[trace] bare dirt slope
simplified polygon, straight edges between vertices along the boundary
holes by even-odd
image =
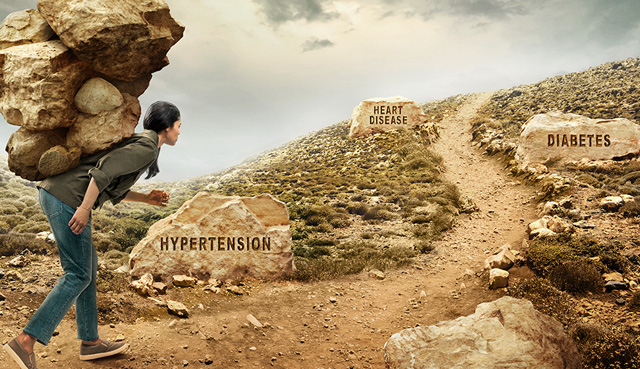
[[[211,294],[199,288],[171,290],[168,298],[183,301],[192,313],[187,320],[168,315],[161,307],[150,310],[157,313],[139,318],[134,325],[120,324],[101,326],[101,335],[110,340],[122,334],[131,346],[127,354],[90,363],[78,361],[78,342],[75,338],[75,324],[70,313],[48,347],[36,346],[39,368],[183,368],[354,368],[384,368],[383,347],[390,336],[404,328],[431,324],[473,313],[477,304],[499,298],[504,292],[487,290],[487,280],[480,276],[483,262],[489,254],[507,242],[518,248],[525,236],[526,225],[535,219],[534,191],[505,174],[503,165],[470,145],[470,120],[490,94],[477,94],[443,121],[435,148],[444,158],[449,180],[458,184],[463,195],[472,199],[480,211],[460,216],[455,227],[440,240],[431,254],[421,256],[413,265],[399,270],[387,271],[385,280],[374,279],[365,273],[336,280],[315,283],[281,282],[272,283],[252,282],[244,286],[245,295]],[[18,332],[24,322],[10,322],[0,316],[0,334],[5,342]],[[257,329],[247,319],[249,313],[266,326]],[[0,352],[0,368],[11,368],[5,354]],[[19,309],[13,306],[0,306],[0,310]],[[133,296],[142,305],[151,303]]]

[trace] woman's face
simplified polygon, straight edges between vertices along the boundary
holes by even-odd
[[[165,129],[166,134],[165,135],[165,143],[173,147],[176,143],[180,134],[180,132],[181,120],[179,120],[174,123],[173,127]]]

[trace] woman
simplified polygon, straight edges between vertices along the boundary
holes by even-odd
[[[64,273],[21,333],[3,347],[22,369],[36,369],[35,356],[32,350],[36,341],[47,345],[54,331],[72,305],[76,303],[76,319],[78,339],[82,340],[80,351],[80,360],[91,360],[121,353],[128,347],[125,343],[113,343],[99,338],[96,295],[97,255],[92,243],[91,230],[91,210],[99,207],[109,199],[114,205],[122,201],[142,202],[152,205],[165,206],[170,198],[166,192],[155,190],[148,193],[140,193],[128,190],[144,172],[148,172],[147,178],[153,177],[159,172],[157,160],[160,149],[164,144],[172,146],[176,144],[180,131],[181,121],[179,109],[171,103],[159,101],[150,106],[144,118],[144,132],[136,134],[107,150],[92,155],[82,160],[80,166],[67,172],[46,179],[39,184],[39,197],[41,206],[48,220],[56,241]]]

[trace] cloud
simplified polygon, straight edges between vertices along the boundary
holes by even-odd
[[[334,46],[333,42],[327,39],[319,40],[321,39],[314,39],[312,40],[308,40],[304,42],[302,46],[303,52],[305,52]]]
[[[270,24],[275,27],[287,22],[303,19],[309,22],[314,21],[329,21],[339,16],[339,13],[325,11],[323,4],[328,0],[254,0],[254,2],[260,6],[262,12]]]

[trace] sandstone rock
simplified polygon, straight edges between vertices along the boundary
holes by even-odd
[[[626,194],[624,194],[620,196],[623,200],[624,204],[631,203],[629,202],[634,202],[635,200],[634,196]]]
[[[530,232],[529,239],[532,239],[538,237],[547,237],[556,235],[556,233],[546,228],[540,228]]]
[[[0,51],[0,111],[9,124],[22,126],[32,130],[49,130],[61,127],[68,127],[74,124],[78,113],[73,106],[73,99],[78,89],[93,73],[88,65],[82,62],[59,40],[50,41],[11,47]]]
[[[248,314],[246,318],[254,327],[261,328],[263,327],[262,323],[260,323],[252,314]]]
[[[558,202],[554,202],[550,201],[544,204],[542,212],[542,215],[550,215],[556,213],[560,207]]]
[[[590,160],[610,159],[640,152],[640,126],[627,119],[622,118],[603,120],[597,120],[574,114],[564,114],[560,112],[552,112],[548,113],[535,115],[525,122],[520,132],[520,143],[515,155],[521,163],[540,162],[552,162],[562,163],[572,160],[580,160],[585,157]]]
[[[624,205],[624,201],[622,197],[618,196],[610,196],[602,199],[600,203],[601,206],[604,211],[613,212],[617,211],[618,209]]]
[[[138,97],[144,93],[149,86],[149,85],[153,75],[149,74],[132,81],[122,81],[112,78],[103,75],[102,77],[117,88],[121,93],[125,93],[135,97]]]
[[[581,221],[574,222],[573,225],[574,226],[578,228],[585,229],[591,229],[596,228],[596,225],[588,222],[587,220],[579,220]]]
[[[510,297],[504,297],[495,301],[478,305],[474,314],[430,326],[407,329],[393,335],[384,346],[384,357],[387,368],[397,369],[422,368],[468,368],[485,369],[502,368],[577,369],[582,367],[580,355],[572,339],[564,332],[561,323],[535,310],[531,302]]]
[[[207,278],[240,280],[247,277],[272,279],[291,274],[295,271],[291,246],[291,233],[289,227],[289,217],[285,204],[266,194],[255,197],[228,197],[202,192],[188,201],[172,215],[154,224],[149,230],[147,235],[132,251],[130,257],[131,275],[136,276],[149,272],[165,279],[172,275],[189,273],[203,280]]]
[[[404,129],[426,123],[427,117],[423,113],[421,107],[415,102],[400,96],[385,98],[373,98],[362,101],[353,111],[349,125],[350,129],[349,137],[351,138],[368,135],[373,133],[391,130]]]
[[[49,238],[48,237],[53,233],[48,231],[44,231],[36,234],[36,239],[45,241]]]
[[[610,292],[614,290],[628,290],[629,288],[629,284],[623,281],[610,281],[605,284],[605,290],[606,292]]]
[[[0,49],[4,49],[9,47],[33,43],[42,42],[50,40],[55,34],[49,25],[36,9],[28,9],[9,14],[4,20],[0,26]]]
[[[60,129],[49,131],[31,131],[25,128],[21,128],[12,134],[5,149],[8,154],[8,164],[10,170],[22,178],[34,181],[43,179],[46,177],[38,171],[40,160],[43,154],[53,147],[66,144],[66,129]]]
[[[101,78],[96,77],[88,80],[80,89],[76,95],[74,101],[76,106],[80,112],[93,115],[110,111],[121,106],[124,102],[123,96],[115,86]]]
[[[173,285],[179,287],[193,287],[195,286],[197,282],[197,278],[191,277],[184,275],[174,275],[172,281]]]
[[[494,269],[498,269],[507,270],[514,266],[516,258],[511,250],[510,245],[506,244],[502,248],[498,254],[490,256],[485,263],[485,268]]]
[[[504,270],[495,268],[490,270],[489,281],[489,288],[494,289],[503,288],[508,286],[509,272]]]
[[[153,282],[151,286],[155,291],[162,295],[166,294],[168,286],[165,284],[161,282]]]
[[[173,314],[183,318],[188,318],[189,314],[189,310],[187,309],[185,305],[179,302],[168,300],[167,303],[167,307],[170,314]]]
[[[624,277],[618,272],[614,272],[610,273],[607,273],[603,274],[603,278],[605,279],[605,282],[609,282],[613,281],[618,282],[624,282]]]
[[[81,149],[75,147],[68,149],[63,146],[59,145],[53,147],[45,152],[40,158],[38,165],[38,172],[42,174],[42,176],[47,177],[62,173],[74,168],[80,164],[81,155],[82,153]]]
[[[547,228],[552,231],[559,234],[562,233],[571,233],[573,230],[572,224],[567,221],[557,217],[552,217],[554,218],[549,219],[547,223]]]
[[[381,280],[385,279],[385,273],[381,271],[376,269],[373,269],[369,271],[369,276],[376,279]]]
[[[61,39],[78,57],[92,65],[93,69],[107,76],[125,81],[132,81],[161,69],[169,63],[166,57],[167,52],[183,35],[184,27],[171,17],[168,6],[164,0],[151,0],[147,1],[125,0],[114,2],[75,0],[62,1],[54,0],[39,0],[38,9]]]
[[[227,287],[227,292],[229,292],[236,295],[243,295],[244,293],[241,288],[235,285],[232,285]]]
[[[80,147],[83,153],[89,154],[104,150],[130,136],[134,133],[141,114],[141,108],[138,99],[127,94],[123,94],[124,102],[120,107],[110,111],[101,113],[97,115],[80,114],[77,123],[71,127],[67,136],[67,146],[73,146]]]
[[[134,290],[137,293],[142,296],[147,296],[151,295],[152,286],[153,282],[153,276],[149,273],[144,275],[138,280],[132,281],[130,284],[130,288]]]
[[[542,218],[537,220],[529,224],[528,229],[530,233],[538,229],[545,228],[547,228],[547,223],[549,219],[549,217],[544,217]]]
[[[23,279],[23,276],[18,272],[14,270],[10,270],[5,274],[5,278],[9,280],[20,281],[24,280]]]
[[[30,260],[25,257],[26,256],[20,255],[14,258],[9,261],[9,265],[13,267],[17,267],[21,268],[24,267],[29,264]]]

